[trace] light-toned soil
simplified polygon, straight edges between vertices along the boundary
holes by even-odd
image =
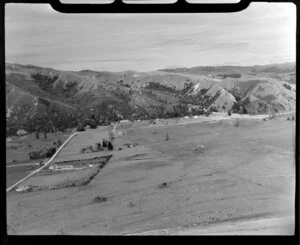
[[[285,216],[294,215],[295,161],[295,121],[288,121],[283,117],[267,121],[240,120],[239,127],[234,126],[235,120],[228,120],[159,127],[152,126],[126,130],[125,135],[116,138],[114,142],[115,149],[122,147],[121,151],[115,150],[110,161],[87,186],[27,193],[7,193],[7,220],[10,233],[23,234],[94,234],[131,234],[177,227],[188,227],[192,225],[208,226],[222,222],[270,216]],[[62,154],[61,159],[72,158],[82,146],[96,141],[100,138],[95,132],[101,132],[101,128],[96,130],[80,134],[73,139]],[[93,201],[96,196],[108,197],[105,202],[97,203]],[[204,151],[200,152],[193,150],[200,144],[204,146]],[[137,146],[129,148],[122,146],[128,142]],[[293,222],[288,222],[287,226],[293,226]]]
[[[293,225],[295,218],[291,216],[267,217],[259,217],[255,218],[255,216],[249,219],[246,218],[241,220],[234,219],[228,220],[225,222],[219,222],[213,223],[209,225],[204,226],[198,225],[193,225],[185,227],[179,227],[167,229],[149,231],[140,233],[130,234],[131,235],[238,235],[293,235],[295,231],[295,227]]]

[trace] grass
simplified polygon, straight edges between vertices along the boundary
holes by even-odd
[[[237,117],[234,124],[235,127],[239,127],[240,123],[240,121]]]
[[[166,140],[167,142],[170,138],[168,133],[166,133],[165,141]]]
[[[229,121],[224,120],[222,124],[214,123],[200,123],[163,127],[159,127],[159,134],[153,134],[153,128],[134,128],[132,134],[116,138],[114,144],[121,145],[124,141],[138,143],[138,147],[113,152],[114,156],[108,166],[102,171],[84,188],[79,188],[74,192],[67,190],[34,193],[35,195],[8,196],[8,224],[12,225],[16,221],[15,210],[19,210],[18,219],[24,221],[20,227],[16,227],[17,231],[56,233],[61,226],[71,234],[92,234],[118,234],[180,226],[211,222],[211,217],[221,221],[231,218],[238,219],[247,216],[253,216],[268,212],[277,213],[288,208],[293,199],[287,199],[287,191],[292,189],[290,185],[292,181],[294,154],[294,138],[295,130],[288,121],[276,118],[267,122],[244,120],[239,126],[238,134]],[[111,201],[108,205],[103,205],[99,210],[89,203],[96,196],[108,196]],[[98,140],[93,130],[90,135],[85,133],[71,142],[75,148],[94,137],[95,142]],[[201,154],[193,154],[193,148],[200,144],[205,146],[205,152]],[[95,227],[95,220],[103,220],[110,225],[104,229],[100,221]],[[27,219],[27,215],[34,212],[38,212],[38,216]],[[26,202],[27,206],[17,207],[19,201]],[[45,206],[47,202],[56,204],[50,209]],[[167,142],[163,136],[168,134],[173,136]],[[55,225],[49,225],[50,219],[55,219]],[[83,218],[87,227],[81,230]],[[71,220],[66,218],[72,214],[75,218]],[[128,205],[131,201],[135,204],[134,208]],[[139,154],[137,159],[130,157]],[[67,196],[63,200],[60,196]],[[40,210],[43,216],[39,215]]]
[[[38,151],[45,147],[47,148],[52,147],[54,146],[54,142],[56,142],[56,145],[65,141],[69,135],[66,134],[61,132],[57,132],[59,133],[49,133],[47,139],[39,138],[41,139],[36,139],[34,133],[26,135],[27,136],[17,136],[9,137],[13,140],[11,141],[7,141],[6,144],[6,159],[7,163],[12,162],[23,163],[36,162],[36,160],[31,160],[30,161],[28,153],[34,151]]]

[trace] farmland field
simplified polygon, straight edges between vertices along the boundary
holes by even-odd
[[[186,124],[174,124],[166,126],[156,125],[127,128],[114,141],[113,156],[107,164],[87,186],[23,193],[11,192],[7,194],[7,216],[9,231],[15,234],[129,234],[196,225],[206,227],[229,221],[277,217],[289,217],[294,215],[295,161],[295,121],[287,121],[285,116],[269,120],[240,120],[236,127],[236,120],[224,120]],[[98,129],[83,132],[70,141],[60,157],[65,160],[74,158],[73,154],[84,145],[97,142],[101,137],[105,137],[107,128],[98,127]],[[289,220],[287,234],[292,234],[293,222]],[[104,202],[95,202],[95,197],[106,197]],[[273,222],[280,222],[273,218]]]

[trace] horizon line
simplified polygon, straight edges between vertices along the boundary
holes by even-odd
[[[78,72],[86,70],[90,71],[101,72],[109,72],[114,73],[114,72],[118,73],[131,71],[136,72],[142,72],[140,73],[146,72],[161,71],[166,70],[185,69],[199,68],[208,67],[251,67],[260,66],[279,65],[289,63],[295,63],[296,66],[296,61],[285,61],[287,62],[283,62],[271,63],[263,64],[257,65],[259,64],[251,65],[212,65],[194,66],[188,67],[180,66],[173,68],[162,68],[154,70],[144,71],[138,71],[129,69],[125,70],[116,71],[102,70],[93,70],[89,69],[73,70],[64,70],[52,67],[42,66],[30,64],[26,64],[10,62],[5,62],[5,65],[17,65],[28,66],[32,66],[40,68],[50,69],[54,70],[61,71]]]

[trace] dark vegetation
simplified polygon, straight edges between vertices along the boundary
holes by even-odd
[[[168,183],[164,182],[162,184],[158,185],[159,190],[160,189],[163,189],[169,187]]]
[[[228,77],[233,78],[240,78],[241,76],[241,74],[237,73],[233,73],[231,74],[221,74],[217,75],[224,79]]]
[[[53,83],[58,79],[58,76],[53,76],[53,77],[40,74],[41,73],[36,73],[38,74],[33,74],[31,75],[37,85],[44,91],[48,92],[52,92],[53,89],[52,88]]]
[[[246,114],[248,113],[246,108],[242,105],[241,106],[240,102],[234,102],[234,103],[231,110],[232,113]]]
[[[293,89],[291,87],[291,86],[285,83],[282,85],[289,90]]]
[[[52,157],[55,153],[56,151],[56,147],[52,147],[48,148],[45,147],[38,151],[35,151],[29,152],[29,158],[32,160],[43,159]]]
[[[184,85],[184,90],[183,88],[182,93],[186,94],[187,93],[192,89],[193,85],[193,83],[191,82],[188,83],[187,81]]]
[[[84,126],[80,121],[77,125],[77,131],[82,132],[80,131],[85,131],[85,127]]]
[[[209,98],[204,98],[206,103],[193,96],[186,96],[186,93],[192,88],[193,84],[188,79],[184,86],[184,89],[180,90],[151,81],[142,91],[145,95],[159,102],[159,105],[150,104],[148,108],[143,108],[138,106],[132,107],[130,103],[132,97],[135,92],[129,90],[129,85],[124,84],[123,79],[118,82],[122,87],[104,93],[104,98],[101,102],[92,94],[86,94],[80,98],[77,97],[78,87],[77,81],[65,83],[59,80],[58,76],[48,76],[40,73],[32,74],[35,83],[39,86],[41,90],[46,92],[52,100],[47,99],[47,97],[39,97],[37,111],[32,115],[32,109],[30,105],[24,105],[17,110],[12,112],[10,117],[7,120],[7,136],[14,135],[19,129],[23,129],[29,132],[35,132],[38,139],[41,132],[46,140],[48,132],[65,131],[76,127],[78,131],[84,131],[86,126],[95,129],[99,125],[109,125],[110,123],[119,121],[123,119],[134,120],[138,119],[143,120],[159,118],[167,118],[198,115],[209,115],[210,111],[206,112],[202,109],[209,103]],[[177,102],[169,104],[168,97],[163,95],[173,96]],[[92,107],[86,108],[85,106],[92,103]],[[61,102],[66,104],[59,104]]]
[[[220,95],[218,92],[215,96],[210,96],[206,95],[207,89],[202,89],[195,95],[189,94],[192,92],[194,84],[190,79],[186,79],[182,89],[178,89],[174,86],[165,85],[150,79],[146,87],[137,90],[129,85],[131,81],[124,78],[118,77],[111,86],[99,85],[97,93],[91,92],[79,93],[81,84],[76,78],[68,81],[72,75],[63,80],[57,71],[53,71],[54,75],[49,75],[39,69],[33,74],[31,74],[32,79],[29,83],[22,75],[15,73],[6,76],[6,80],[13,85],[27,91],[38,98],[38,105],[36,109],[31,103],[21,105],[13,109],[6,121],[6,136],[15,135],[19,129],[23,129],[30,133],[35,132],[36,138],[42,138],[47,139],[47,134],[52,132],[65,131],[75,128],[79,131],[84,131],[87,126],[94,129],[99,125],[107,125],[124,119],[131,120],[147,120],[158,118],[174,118],[187,116],[202,115],[208,116],[210,113],[219,111],[219,109],[211,106]],[[245,92],[240,86],[229,91],[235,97],[236,101],[228,114],[235,113],[265,113],[267,103],[258,102],[254,105],[250,102],[243,98],[252,91],[261,80],[251,80],[251,85]],[[240,78],[243,71],[239,68],[235,68],[228,73],[227,67],[195,67],[191,68],[165,69],[165,71],[198,74],[214,72],[214,76],[216,75],[223,78]],[[280,72],[289,72],[291,76],[294,73],[295,68],[284,70],[274,66],[265,68],[259,67],[252,69],[249,68],[249,72],[259,73],[260,72],[271,72],[280,77]],[[92,71],[80,71],[81,74],[89,75]],[[94,72],[95,77],[103,76],[103,73]],[[137,97],[137,101],[145,99],[140,107],[136,100]],[[259,100],[265,101],[273,98],[265,97]],[[291,90],[291,86],[285,83],[284,87]],[[33,67],[30,69],[35,69],[38,67]],[[206,111],[207,107],[211,109]],[[225,110],[225,106],[221,109]],[[143,104],[150,104],[146,106]]]
[[[80,152],[81,153],[88,153],[104,151],[106,149],[110,151],[112,151],[114,149],[113,145],[110,140],[103,139],[101,145],[101,142],[98,142],[93,145],[87,146],[82,148]]]
[[[96,196],[93,200],[93,203],[99,203],[106,202],[107,201],[107,197],[100,196]]]
[[[97,143],[96,142],[94,146],[90,145],[91,146],[83,147],[80,152],[81,153],[86,153],[97,152],[104,151],[104,147],[102,146],[100,142]]]
[[[178,93],[178,91],[174,88],[160,84],[161,83],[151,81],[145,88],[148,89],[153,90],[157,90],[165,92],[174,93]]]

